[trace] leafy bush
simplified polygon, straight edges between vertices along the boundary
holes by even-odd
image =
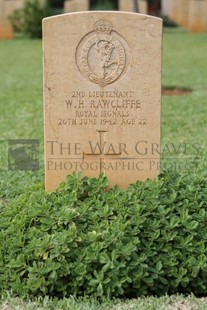
[[[25,0],[24,5],[22,9],[16,10],[14,12],[10,17],[10,20],[15,31],[18,31],[23,32],[27,35],[32,38],[41,38],[42,36],[42,19],[45,17],[51,16],[52,15],[52,11],[49,5],[49,1],[45,0],[43,4],[38,0]]]
[[[161,18],[163,19],[163,23],[164,27],[170,27],[170,28],[174,27],[178,27],[178,25],[172,20],[167,16],[163,16],[162,14]]]
[[[26,0],[24,6],[23,10],[24,14],[24,32],[33,38],[41,38],[42,36],[42,18],[52,15],[48,0],[45,0],[44,4],[41,4],[39,0]]]
[[[24,29],[23,28],[24,18],[23,9],[16,9],[9,17],[9,19],[11,23],[12,27],[15,32],[23,32]]]
[[[48,295],[52,296],[89,295],[103,297],[134,297],[151,294],[161,295],[167,293],[182,293],[207,294],[207,181],[205,174],[191,176],[172,173],[164,173],[155,181],[138,182],[121,191],[117,186],[107,191],[108,181],[102,174],[98,179],[92,179],[78,175],[69,176],[66,183],[61,184],[55,193],[47,193],[39,187],[35,191],[31,190],[15,198],[9,206],[0,208],[0,290],[12,290],[14,294],[24,296]]]

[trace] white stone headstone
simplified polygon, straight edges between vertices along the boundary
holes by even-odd
[[[122,187],[126,187],[132,182],[154,178],[159,174],[160,120],[161,94],[161,55],[162,33],[162,19],[140,14],[121,12],[100,11],[96,12],[72,13],[44,19],[43,24],[44,97],[45,113],[45,159],[46,189],[52,191],[74,171],[83,171],[84,175],[96,178],[102,171],[109,179],[111,186],[117,184]]]

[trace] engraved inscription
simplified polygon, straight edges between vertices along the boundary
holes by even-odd
[[[95,160],[99,159],[100,167],[100,172],[103,171],[102,169],[102,165],[105,156],[109,156],[109,154],[111,159],[115,154],[115,157],[122,154],[122,148],[120,147],[122,144],[123,143],[119,143],[119,149],[120,150],[116,151],[114,145],[111,143],[108,144],[107,141],[104,140],[105,133],[107,133],[107,131],[97,131],[99,135],[99,142],[97,142],[94,146],[90,140],[89,143],[91,149],[91,153],[87,153],[83,152],[83,161],[85,160],[87,156],[91,156],[90,157],[95,155]]]
[[[119,91],[118,90],[114,91],[110,90],[106,91],[86,91],[77,90],[69,92],[70,96],[65,101],[65,116],[58,119],[58,125],[65,126],[77,126],[81,125],[84,126],[88,125],[107,126],[114,126],[118,125],[125,126],[143,126],[147,125],[147,121],[145,113],[143,109],[144,103],[137,99],[135,92],[130,90],[126,91],[125,90]]]
[[[98,84],[102,87],[112,83],[119,79],[126,71],[129,65],[129,56],[127,43],[125,41],[117,32],[113,31],[113,26],[111,22],[103,19],[95,22],[94,27],[94,31],[89,33],[80,41],[76,51],[76,63],[79,70],[84,77],[90,81],[94,83]]]

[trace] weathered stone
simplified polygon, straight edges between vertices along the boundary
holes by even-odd
[[[8,17],[16,10],[22,8],[23,6],[23,0],[0,0],[0,39],[10,39],[14,37],[13,30],[10,22]]]
[[[170,1],[173,1],[171,0],[162,0],[161,3],[161,7],[162,15],[165,16],[169,16],[170,6]]]
[[[139,0],[138,3],[139,9],[139,13],[144,14],[148,14],[148,4],[146,0]]]
[[[178,22],[178,4],[180,0],[170,0],[169,5],[169,15],[170,19],[176,23]]]
[[[67,13],[73,12],[88,11],[89,9],[89,1],[87,0],[68,0],[64,2],[64,12]]]
[[[207,1],[205,0],[189,0],[189,27],[190,31],[195,32],[207,32]]]
[[[179,0],[178,5],[178,19],[177,21],[180,26],[185,27],[187,28],[189,24],[189,0]]]
[[[12,39],[14,36],[13,32],[12,27],[9,21],[5,18],[4,19],[0,17],[0,39]]]
[[[119,11],[122,11],[133,12],[133,5],[132,0],[119,0]],[[146,0],[137,0],[138,3],[139,13],[143,14],[147,14],[148,12],[148,5]]]
[[[74,171],[83,171],[84,175],[96,178],[101,171],[109,178],[111,186],[117,184],[123,188],[138,180],[145,180],[149,178],[155,178],[159,173],[160,157],[159,153],[160,141],[161,68],[162,20],[151,16],[122,12],[103,12],[99,11],[68,14],[44,19],[43,23],[44,79],[45,129],[45,155],[46,189],[52,191],[70,174]]]
[[[24,0],[4,0],[5,12],[5,17],[7,17],[11,15],[14,11],[22,8],[24,3]]]

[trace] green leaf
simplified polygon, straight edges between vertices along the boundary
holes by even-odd
[[[156,268],[159,272],[162,268],[162,262],[160,260],[158,263],[157,261]]]

